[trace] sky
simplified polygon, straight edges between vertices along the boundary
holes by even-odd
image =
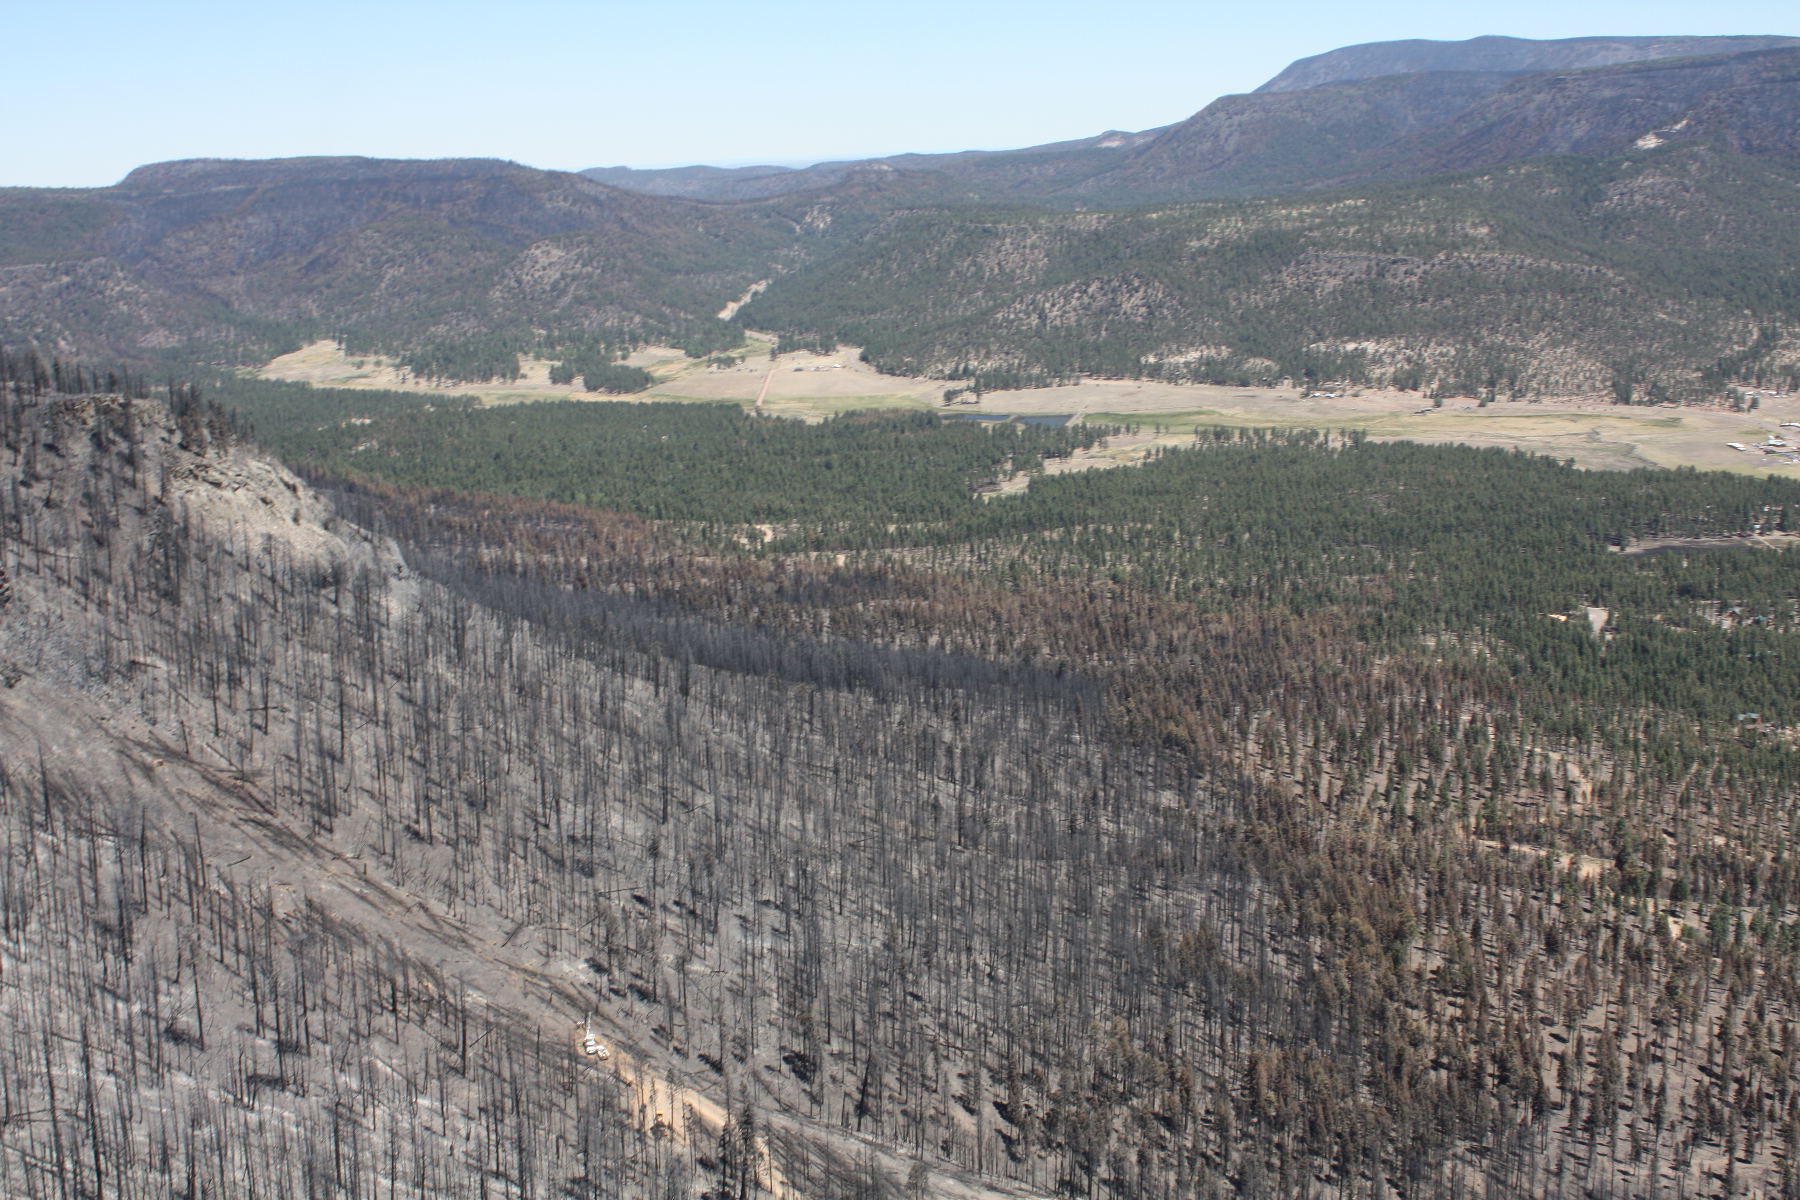
[[[1515,0],[1486,7],[1408,0],[1358,5],[1337,0],[1038,0],[1034,3],[862,0],[665,0],[657,4],[611,0],[219,2],[212,0],[0,0],[8,51],[0,98],[7,138],[0,156],[0,186],[83,187],[114,184],[136,165],[179,158],[259,158],[331,154],[408,158],[492,156],[543,168],[809,162],[900,153],[1009,148],[1177,122],[1222,94],[1251,90],[1293,60],[1348,44],[1413,37],[1454,40],[1491,33],[1533,38],[1641,34],[1800,34],[1800,8],[1790,0]]]

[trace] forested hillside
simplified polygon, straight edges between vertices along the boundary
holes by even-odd
[[[1800,49],[1774,37],[1374,44],[1306,60],[1255,94],[1224,97],[1172,126],[1025,148],[736,171],[590,172],[642,190],[491,160],[400,161],[347,158],[172,162],[140,167],[114,188],[0,190],[0,339],[53,358],[119,361],[175,374],[259,364],[308,342],[332,338],[352,355],[386,354],[423,382],[510,381],[530,354],[607,391],[644,386],[616,364],[626,350],[659,341],[701,355],[740,344],[745,323],[803,342],[835,337],[866,347],[883,369],[1003,383],[1142,374],[1229,382],[1287,376],[1488,394],[1607,393],[1629,400],[1714,397],[1721,379],[1792,367],[1794,182],[1800,167]],[[722,320],[753,287],[774,281],[755,303]]]
[[[1384,384],[1442,395],[1513,396],[1599,392],[1627,402],[1715,396],[1729,378],[1794,378],[1800,313],[1793,229],[1800,212],[1797,168],[1694,146],[1670,147],[1624,160],[1548,159],[1418,184],[1277,200],[1199,204],[1122,214],[910,213],[896,216],[853,250],[804,274],[778,279],[739,315],[753,325],[861,345],[882,369],[1012,386],[1088,375],[1230,382],[1305,381]]]
[[[1142,469],[1036,480],[1025,494],[976,501],[958,469],[925,478],[910,523],[847,507],[830,478],[861,439],[948,466],[1014,432],[872,418],[816,428],[814,453],[752,435],[693,440],[726,456],[789,455],[787,494],[736,494],[696,460],[678,520],[650,519],[628,456],[596,459],[591,487],[618,511],[318,478],[337,506],[232,440],[228,422],[180,388],[168,400],[57,393],[48,374],[8,360],[0,454],[0,745],[0,966],[0,1190],[22,1195],[306,1194],[572,1196],[1059,1194],[1102,1197],[1779,1194],[1800,1171],[1800,890],[1793,857],[1796,588],[1780,534],[1800,518],[1800,487],[1696,472],[1584,473],[1540,458],[1312,435],[1210,434]]]
[[[408,162],[348,158],[169,163],[141,168],[114,188],[73,191],[13,189],[0,193],[0,338],[50,354],[104,355],[147,363],[166,351],[187,362],[254,364],[319,337],[336,337],[354,352],[385,351],[417,363],[421,375],[482,379],[517,371],[517,354],[656,339],[710,350],[729,332],[714,314],[754,281],[806,259],[806,235],[793,216],[774,208],[729,208],[633,195],[576,176],[484,160]]]

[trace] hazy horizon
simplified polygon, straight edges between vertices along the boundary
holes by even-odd
[[[12,63],[12,137],[0,186],[105,187],[144,163],[193,158],[253,159],[326,155],[396,158],[492,157],[544,168],[794,165],[899,154],[1014,148],[1178,122],[1221,95],[1252,90],[1295,60],[1351,44],[1411,38],[1453,41],[1490,33],[1530,38],[1781,33],[1792,7],[1763,0],[1726,0],[1700,11],[1668,2],[1571,5],[1528,0],[1500,12],[1452,10],[1407,0],[1366,12],[1315,2],[1241,6],[1122,0],[1103,13],[1067,0],[981,6],[929,0],[902,8],[846,9],[812,0],[781,0],[749,10],[715,0],[677,0],[654,11],[637,5],[527,0],[504,15],[468,0],[264,9],[193,0],[152,8],[111,1],[22,7],[8,22],[14,46],[43,48]]]

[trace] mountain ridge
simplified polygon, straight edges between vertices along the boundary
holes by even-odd
[[[1428,133],[1524,77],[1684,58],[1718,58],[1765,51],[1800,49],[1800,37],[1750,36],[1602,37],[1552,41],[1488,36],[1460,42],[1409,41],[1370,43],[1301,59],[1249,94],[1222,96],[1184,119],[1138,133],[1109,133],[1011,150],[911,155],[821,163],[799,169],[686,167],[652,171],[597,167],[582,174],[652,193],[725,200],[762,199],[828,189],[859,166],[941,173],[945,183],[931,196],[939,202],[1028,202],[1060,207],[1128,207],[1150,203],[1278,193],[1298,187],[1334,186],[1394,169],[1390,162],[1358,163],[1358,156],[1387,150],[1392,160],[1394,142]]]
[[[1297,60],[1256,89],[1257,93],[1296,91],[1325,84],[1386,75],[1441,71],[1491,71],[1523,73],[1617,65],[1628,62],[1800,46],[1800,38],[1774,35],[1591,37],[1545,40],[1488,35],[1457,41],[1415,39],[1369,43],[1339,48]]]
[[[48,353],[253,365],[321,337],[449,378],[509,378],[523,353],[565,362],[660,339],[702,353],[738,345],[746,319],[800,341],[837,334],[902,373],[1042,378],[1210,363],[1221,381],[1310,370],[1357,375],[1375,343],[1374,375],[1460,386],[1634,390],[1694,396],[1751,349],[1766,364],[1782,362],[1793,305],[1755,269],[1746,230],[1780,239],[1754,205],[1784,205],[1777,179],[1800,155],[1800,48],[1756,50],[1555,71],[1425,71],[1225,97],[1174,126],[1007,151],[905,156],[784,171],[688,172],[670,186],[697,191],[723,178],[749,200],[649,195],[501,160],[192,160],[143,166],[109,189],[0,192],[0,339]],[[1676,204],[1706,210],[1681,216],[1682,237],[1730,246],[1704,266],[1691,239],[1607,243],[1518,186],[1508,167],[1560,154],[1591,164],[1568,175],[1539,173],[1550,188],[1592,178],[1673,220]],[[1521,321],[1599,301],[1569,281],[1624,268],[1620,295],[1639,308],[1668,304],[1688,314],[1687,334],[1647,325],[1635,351],[1585,318],[1511,330],[1493,355],[1472,350],[1502,335],[1457,316],[1456,289],[1473,289]],[[1179,205],[1260,199],[1232,218],[1260,225],[1264,275],[1234,274],[1228,292],[1208,293],[1214,265],[1179,246],[1128,271],[1155,220],[1183,228],[1195,219]],[[1478,226],[1521,239],[1505,253],[1452,227],[1428,245],[1404,227],[1349,227],[1310,247],[1284,223],[1318,197],[1397,215],[1382,196],[1412,186],[1434,212],[1479,208]],[[950,329],[1020,282],[1008,264],[961,296],[970,263],[949,260],[929,288],[915,270],[938,246],[873,271],[897,243],[927,227],[982,259],[1086,248],[1014,296],[988,329]],[[1381,278],[1365,300],[1435,330],[1423,344],[1354,312],[1296,307],[1310,288],[1341,300]],[[1258,296],[1275,328],[1225,330],[1244,295]],[[1545,221],[1588,249],[1586,262],[1543,252]],[[1016,214],[1079,211],[1102,235],[1069,239],[1074,224]],[[716,315],[763,280],[772,286],[729,323]],[[1622,230],[1621,199],[1600,198],[1588,215]],[[1697,175],[1699,161],[1745,186],[1737,193]],[[1720,44],[1654,38],[1633,53]],[[1423,292],[1391,289],[1422,270],[1435,280]]]

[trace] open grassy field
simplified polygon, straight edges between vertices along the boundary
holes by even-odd
[[[1359,428],[1374,439],[1456,443],[1511,448],[1563,458],[1596,470],[1682,465],[1760,474],[1800,474],[1782,455],[1731,449],[1730,441],[1753,445],[1800,430],[1782,430],[1781,423],[1800,420],[1800,396],[1764,396],[1757,412],[1739,413],[1722,408],[1622,406],[1582,399],[1480,404],[1468,398],[1451,398],[1438,408],[1415,393],[1370,389],[1329,397],[1302,397],[1296,390],[1238,388],[1125,381],[1090,381],[1066,387],[991,394],[983,399],[981,410],[1014,413],[1075,413],[1084,419],[1133,425],[1157,443],[1172,445],[1187,442],[1196,426]]]
[[[1763,395],[1758,410],[1744,414],[1723,408],[1618,406],[1587,398],[1479,404],[1471,398],[1449,398],[1437,407],[1417,393],[1370,389],[1310,398],[1291,388],[1248,388],[1122,380],[1090,380],[1068,386],[987,393],[977,405],[956,405],[951,412],[1019,415],[1059,414],[1134,426],[1138,431],[1057,466],[1064,470],[1137,462],[1155,447],[1185,444],[1200,425],[1357,428],[1374,438],[1514,448],[1569,459],[1596,470],[1682,465],[1760,474],[1800,474],[1784,455],[1734,450],[1731,441],[1753,446],[1800,430],[1783,430],[1783,422],[1800,422],[1800,395]],[[475,397],[483,405],[550,399],[583,399],[606,403],[656,400],[737,402],[775,416],[814,420],[861,408],[940,408],[945,381],[881,375],[860,361],[855,347],[841,347],[830,356],[803,351],[770,358],[768,340],[757,338],[736,366],[718,367],[666,347],[645,348],[626,360],[658,378],[652,389],[626,398],[585,392],[578,386],[549,383],[549,362],[525,359],[523,378],[508,383],[446,385],[415,380],[390,361],[371,356],[351,359],[330,342],[320,342],[274,360],[260,372],[266,377],[337,387],[393,389]]]
[[[648,395],[621,397],[586,392],[579,384],[554,384],[548,379],[552,363],[544,359],[521,358],[522,378],[505,382],[453,383],[420,379],[391,359],[375,355],[349,356],[334,342],[322,340],[273,360],[257,372],[261,377],[335,388],[387,390],[470,397],[483,404],[506,404],[548,399],[589,399],[601,401],[668,397]],[[666,384],[689,376],[713,374],[704,361],[688,359],[679,349],[652,346],[631,355],[626,363],[646,369],[659,379],[658,390]]]

